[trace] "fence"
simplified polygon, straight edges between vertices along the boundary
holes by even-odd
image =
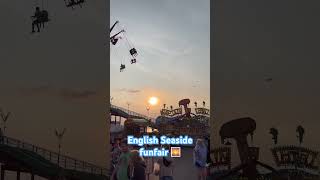
[[[95,165],[84,161],[75,159],[46,149],[18,140],[11,138],[3,136],[2,135],[1,144],[3,144],[12,147],[20,148],[26,150],[31,151],[39,155],[52,163],[57,165],[62,168],[84,172],[90,173],[92,174],[103,175],[107,176],[108,174],[108,170],[104,168]]]
[[[118,109],[125,112],[130,116],[134,116],[143,118],[148,119],[149,119],[147,116],[137,113],[133,111],[131,111],[127,109],[113,105],[112,105],[109,107],[116,109]]]

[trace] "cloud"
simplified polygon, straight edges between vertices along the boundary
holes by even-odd
[[[51,92],[53,88],[47,85],[43,85],[41,86],[29,88],[21,88],[19,89],[19,93],[25,95],[41,95],[50,93],[50,90]]]
[[[63,89],[64,90],[60,90],[60,96],[66,99],[86,99],[90,97],[98,95],[96,91],[84,90],[83,91],[79,90]]]
[[[18,92],[23,95],[30,96],[39,96],[45,95],[53,97],[59,97],[65,99],[70,99],[68,100],[75,99],[87,99],[98,95],[98,93],[97,91],[89,90],[71,89],[63,88],[56,88],[49,86],[46,85],[42,86],[27,88],[20,88]]]
[[[141,91],[142,90],[134,89],[130,89],[122,88],[118,90],[119,92],[132,93],[140,93]]]

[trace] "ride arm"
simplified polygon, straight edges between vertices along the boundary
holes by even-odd
[[[116,21],[110,29],[110,32],[112,32],[113,28],[114,30],[115,25],[119,23],[119,21]]]
[[[123,30],[121,30],[121,31],[110,37],[110,39],[113,39],[114,38],[121,33],[125,31]]]

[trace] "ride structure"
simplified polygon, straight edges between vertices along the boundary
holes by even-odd
[[[119,40],[124,40],[123,42],[126,47],[130,57],[130,62],[131,64],[135,64],[137,61],[136,57],[138,56],[138,53],[136,49],[129,40],[123,27],[121,26],[119,21],[117,21],[111,26],[110,30],[110,42],[112,46],[114,46],[118,45],[119,42],[120,44]],[[122,58],[126,59],[127,57],[123,58],[125,57],[120,56],[121,61],[120,68],[120,72],[123,72],[126,68],[125,64],[122,60]],[[114,31],[116,31],[116,33],[112,35],[111,34]],[[117,52],[116,48],[115,51],[116,52]]]
[[[276,167],[274,168],[266,164],[259,161],[259,147],[251,147],[248,145],[247,138],[250,134],[252,138],[256,128],[256,124],[255,120],[249,117],[241,118],[230,121],[222,125],[220,129],[221,142],[222,146],[221,147],[217,147],[210,152],[213,162],[210,168],[210,176],[214,179],[238,179],[241,177],[251,180],[256,179],[270,180],[279,179],[303,180],[304,179],[319,179],[320,176],[318,171],[319,164],[316,162],[318,158],[319,152],[311,149],[300,146],[289,145],[279,146],[278,143],[278,131],[275,127],[271,128],[269,132],[272,136],[275,147],[271,148],[271,152],[273,156]],[[231,152],[230,142],[226,141],[228,139],[234,139],[237,146],[241,164],[232,168],[231,167]],[[299,143],[303,140],[302,136],[305,131],[301,125],[296,128],[296,130]],[[269,173],[261,172],[261,168],[258,168],[257,165],[270,171]]]
[[[155,119],[155,124],[160,134],[167,135],[187,135],[191,136],[195,138],[199,137],[204,138],[210,136],[209,124],[210,114],[209,115],[210,110],[204,107],[202,108],[197,107],[193,109],[189,107],[190,99],[183,99],[178,102],[179,107],[174,109],[171,105],[169,111],[164,104],[164,108],[160,110],[160,116]]]
[[[271,152],[273,156],[276,165],[279,170],[283,175],[283,176],[287,177],[291,179],[295,178],[298,179],[320,179],[319,169],[319,165],[317,161],[319,157],[319,152],[306,147],[302,146],[305,129],[300,125],[296,127],[297,138],[300,145],[278,145],[271,148]]]
[[[49,15],[48,11],[43,9],[44,10],[40,10],[40,7],[37,6],[35,9],[35,12],[33,16],[31,16],[32,22],[32,33],[35,33],[35,25],[37,28],[37,32],[40,32],[40,28],[44,28],[45,27],[45,23],[48,23],[50,21],[49,16]]]

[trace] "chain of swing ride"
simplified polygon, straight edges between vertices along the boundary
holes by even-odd
[[[132,42],[127,38],[126,32],[124,29],[124,28],[119,25],[119,21],[116,21],[112,26],[110,29],[110,34],[114,31],[115,31],[114,29],[120,26],[121,28],[116,31],[117,32],[112,35],[111,34],[110,41],[113,46],[116,46],[119,41],[119,40],[123,39],[125,40],[125,44],[129,52],[131,57],[132,57],[131,62],[131,64],[135,64],[136,62],[137,51],[134,47]],[[124,63],[123,65],[122,57],[120,57],[121,61],[120,70],[121,73],[126,67]],[[114,48],[114,51],[116,55],[118,55],[118,51],[117,48]]]

